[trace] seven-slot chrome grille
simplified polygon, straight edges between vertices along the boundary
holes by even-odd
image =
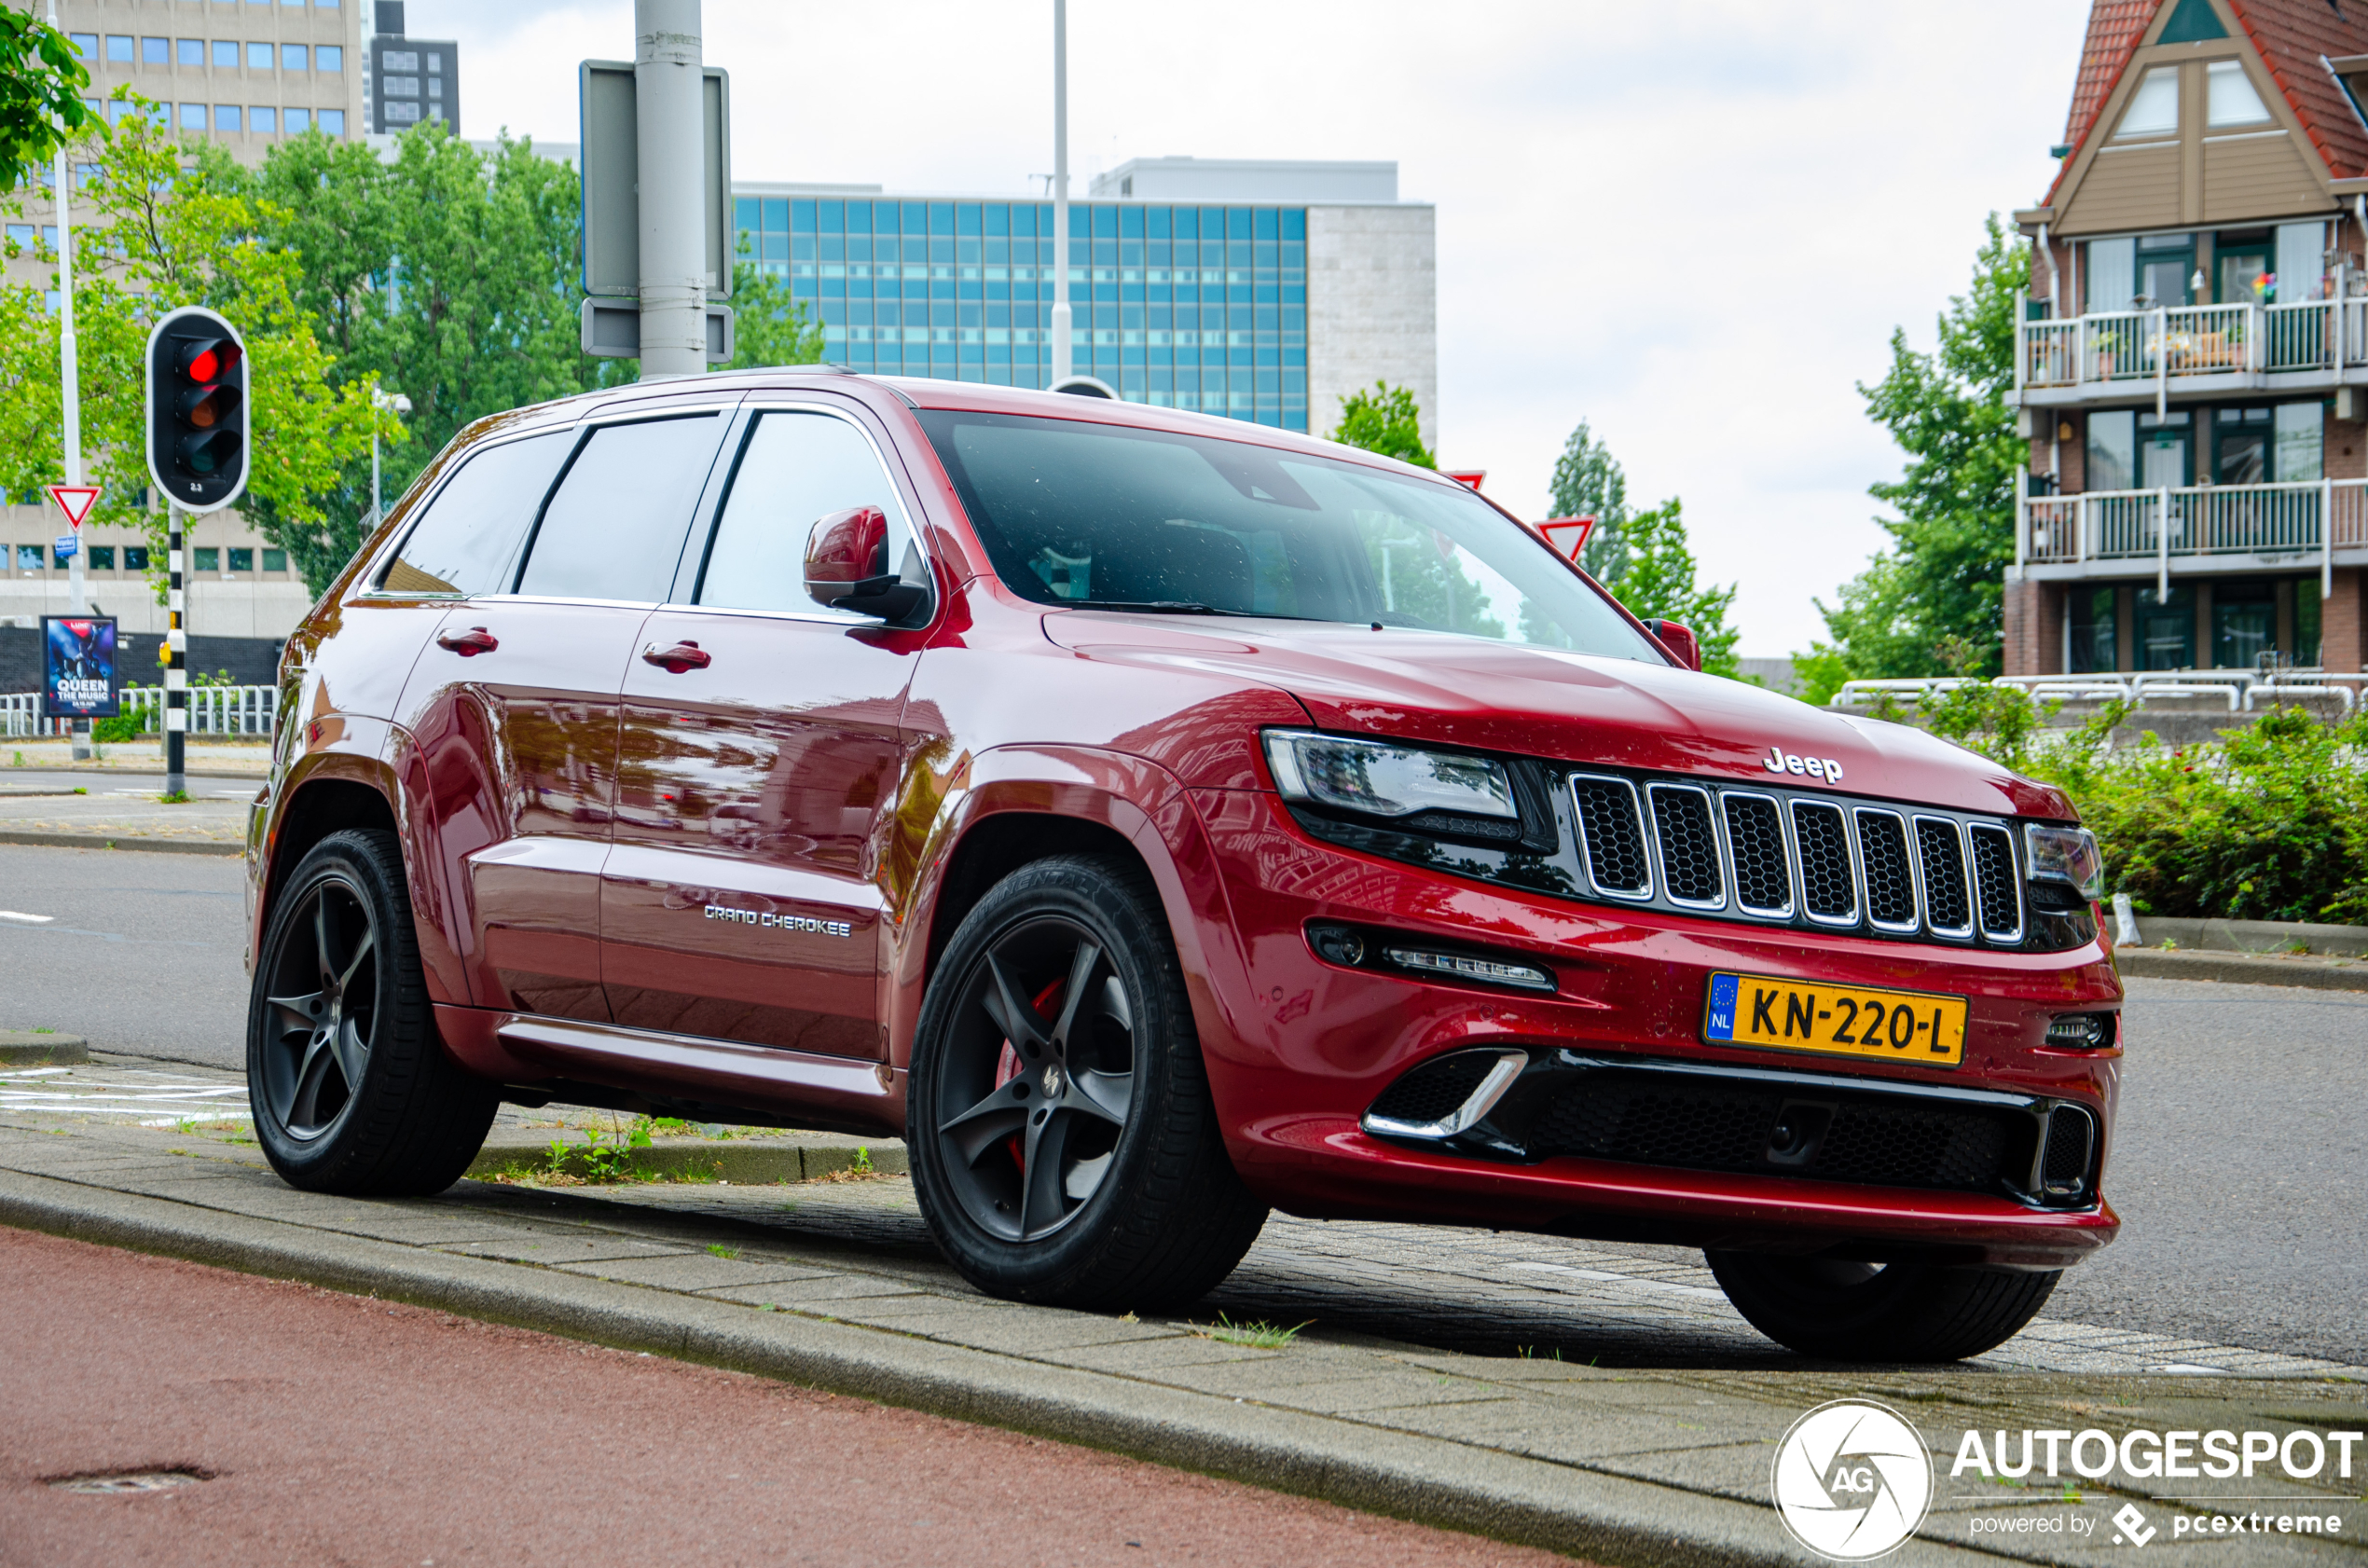
[[[1657,780],[1642,784],[1612,774],[1576,774],[1569,779],[1582,864],[1594,896],[1760,921],[2006,945],[2022,942],[2025,917],[2015,835],[2003,820],[1756,789]]]

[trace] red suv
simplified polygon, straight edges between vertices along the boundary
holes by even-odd
[[[1973,1355],[2007,1339],[2118,1222],[2098,1190],[2116,1090],[2121,989],[2097,919],[2097,850],[2062,795],[1909,728],[1833,713],[1694,670],[1684,627],[1642,625],[1521,523],[1439,475],[1280,431],[1139,406],[959,383],[770,370],[591,394],[480,420],[442,453],[289,641],[275,772],[251,824],[251,1086],[260,1144],[292,1184],[338,1193],[432,1192],[461,1175],[502,1099],[904,1136],[925,1217],[956,1267],[988,1292],[1074,1307],[1175,1307],[1223,1279],[1275,1205],[1299,1215],[1409,1220],[1700,1246],[1740,1311],[1778,1341],[1816,1355],[1912,1360]]]

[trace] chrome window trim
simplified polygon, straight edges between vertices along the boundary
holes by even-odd
[[[1642,799],[1632,780],[1615,775],[1573,772],[1566,781],[1573,812],[1574,830],[1590,886],[1598,896],[1625,902],[1643,903],[1653,901],[1657,887],[1654,864],[1657,841],[1643,808]],[[1630,810],[1638,829],[1643,854],[1645,882],[1641,889],[1617,889],[1604,885],[1597,873],[1592,846],[1585,823],[1585,809],[1576,791],[1580,782],[1602,782],[1616,785],[1627,792]]]
[[[1948,827],[1957,843],[1960,880],[1966,906],[1966,924],[1961,928],[1943,928],[1934,921],[1929,893],[1923,883],[1923,855],[1921,836],[1911,832],[1912,861],[1918,874],[1920,905],[1925,929],[1932,935],[1955,941],[1973,938],[1979,925],[1972,877],[1970,844],[1963,824],[1956,818],[1920,813],[1913,816],[1910,822],[1915,828],[1930,822]]]
[[[1791,829],[1790,815],[1783,799],[1758,791],[1728,790],[1719,791],[1719,822],[1722,837],[1729,846],[1729,873],[1733,887],[1734,905],[1738,912],[1755,917],[1773,920],[1793,918],[1801,904],[1797,850]],[[1788,902],[1779,907],[1756,906],[1744,902],[1739,876],[1733,870],[1731,824],[1728,817],[1728,803],[1738,800],[1759,800],[1773,806],[1782,842],[1782,852],[1788,883]]]
[[[1873,930],[1893,935],[1913,935],[1921,932],[1922,889],[1919,867],[1921,859],[1905,813],[1887,807],[1858,805],[1850,811],[1852,845],[1858,852],[1861,870],[1860,899],[1866,925]],[[1907,862],[1911,910],[1906,922],[1887,922],[1874,918],[1864,870],[1865,861],[1860,838],[1862,819],[1873,816],[1888,817],[1899,824]]]
[[[1723,911],[1728,905],[1733,881],[1722,814],[1712,792],[1701,785],[1658,781],[1646,784],[1644,796],[1652,833],[1648,854],[1659,875],[1663,897],[1673,906],[1693,911]],[[1690,793],[1700,797],[1713,838],[1712,852],[1720,885],[1717,898],[1708,901],[1684,899],[1671,891],[1664,848],[1661,843],[1659,821],[1649,807],[1656,795],[1660,791]]]
[[[2014,902],[2014,924],[2010,932],[1991,932],[1984,923],[1978,883],[1975,882],[1974,916],[1976,929],[1982,940],[2002,945],[2017,945],[2024,940],[2027,923],[2023,893],[2023,875],[2015,842],[2017,836],[2003,821],[1981,820],[1966,824],[1968,878],[1974,880],[1975,869],[1972,854],[1972,838],[1976,833],[1994,832],[2005,842],[2009,886]]]
[[[1793,834],[1797,859],[1796,897],[1804,916],[1813,924],[1838,929],[1857,928],[1867,911],[1864,873],[1848,810],[1838,802],[1797,797],[1792,798],[1787,815]],[[1798,864],[1797,813],[1803,810],[1823,810],[1832,812],[1838,825],[1849,871],[1849,882],[1852,902],[1850,910],[1841,916],[1818,915],[1806,902],[1805,872]]]

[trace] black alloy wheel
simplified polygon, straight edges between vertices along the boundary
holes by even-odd
[[[1705,1259],[1730,1303],[1763,1334],[1807,1356],[1847,1362],[1936,1363],[1979,1355],[2012,1339],[2039,1313],[2061,1277],[2061,1271],[2036,1272],[1905,1262],[1879,1263],[1711,1250]]]
[[[302,1189],[353,1195],[423,1194],[441,1190],[461,1176],[480,1147],[497,1106],[496,1092],[449,1061],[436,1034],[414,935],[399,846],[391,832],[353,829],[327,836],[309,853],[288,879],[266,924],[251,992],[247,1053],[250,1099],[259,1146],[282,1178]]]
[[[1194,1300],[1228,1274],[1262,1226],[1265,1210],[1242,1186],[1221,1147],[1180,973],[1154,890],[1139,869],[1116,860],[1069,856],[1028,865],[991,889],[957,928],[932,979],[916,1035],[909,1122],[917,1197],[941,1245],[971,1283],[995,1294],[1074,1307],[1160,1307]]]

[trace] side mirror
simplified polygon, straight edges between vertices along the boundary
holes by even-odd
[[[828,515],[813,524],[805,549],[804,573],[807,595],[823,607],[847,610],[893,621],[910,613],[926,597],[926,589],[902,582],[888,561],[888,522],[883,510],[868,505]]]
[[[1651,620],[1645,623],[1645,626],[1682,665],[1690,669],[1699,671],[1702,666],[1699,640],[1691,628],[1669,620]]]

